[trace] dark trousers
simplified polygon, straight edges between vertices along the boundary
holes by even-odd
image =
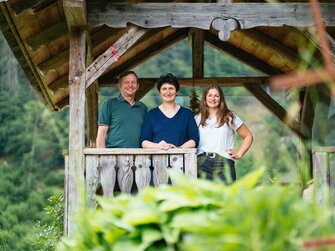
[[[198,156],[197,160],[198,172],[198,177],[204,177],[209,180],[212,180],[217,177],[224,181],[227,184],[235,181],[236,177],[235,164],[233,160],[222,157],[217,154],[216,153],[214,158],[213,154],[208,154],[204,153],[199,155]],[[227,175],[229,176],[231,177],[227,177]]]

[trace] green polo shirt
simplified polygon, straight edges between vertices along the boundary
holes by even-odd
[[[106,147],[111,148],[136,148],[140,147],[139,140],[141,129],[142,124],[145,116],[147,112],[147,108],[141,101],[136,101],[133,106],[128,103],[121,94],[118,97],[110,99],[104,103],[100,112],[99,116],[98,125],[108,125],[109,127],[106,138]]]

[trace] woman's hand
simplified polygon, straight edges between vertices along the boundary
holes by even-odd
[[[231,158],[232,156],[232,158],[237,160],[242,158],[242,155],[238,153],[234,153],[231,149],[227,149],[226,151],[229,155]]]
[[[166,142],[163,140],[158,143],[158,148],[162,149],[163,150],[167,150],[172,148],[176,148],[176,146],[172,144],[170,144]]]

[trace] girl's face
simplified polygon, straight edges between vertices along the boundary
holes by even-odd
[[[220,105],[220,95],[218,90],[214,89],[210,89],[207,94],[206,97],[206,105],[210,108],[218,108]]]
[[[160,95],[163,101],[166,102],[174,102],[177,95],[177,91],[174,85],[173,84],[165,83],[161,86],[160,91]]]

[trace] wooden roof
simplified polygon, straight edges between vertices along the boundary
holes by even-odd
[[[131,27],[138,26],[144,31],[134,45],[125,51],[118,61],[109,66],[99,79],[99,86],[113,85],[117,76],[122,72],[139,64],[180,40],[193,34],[193,67],[195,83],[204,85],[214,81],[222,85],[242,85],[267,83],[267,78],[220,78],[208,80],[203,80],[203,41],[207,42],[218,49],[271,76],[296,70],[299,66],[298,48],[312,41],[317,44],[307,27],[314,23],[308,2],[295,0],[296,4],[289,1],[282,1],[281,5],[273,6],[266,3],[253,3],[256,1],[236,1],[232,4],[204,3],[193,3],[186,1],[171,2],[161,1],[145,1],[118,1],[72,0],[10,0],[0,3],[0,27],[12,50],[25,72],[31,84],[42,101],[52,110],[59,110],[68,104],[69,42],[69,31],[68,24],[84,25],[87,29],[88,56],[86,61],[91,63],[121,38]],[[335,2],[330,1],[321,1],[321,8],[330,41],[333,47],[332,54],[334,58],[335,18]],[[153,87],[153,79],[142,80],[143,85],[139,95],[142,96]],[[192,84],[189,79],[181,79],[182,85]],[[319,57],[319,51],[314,56]]]

